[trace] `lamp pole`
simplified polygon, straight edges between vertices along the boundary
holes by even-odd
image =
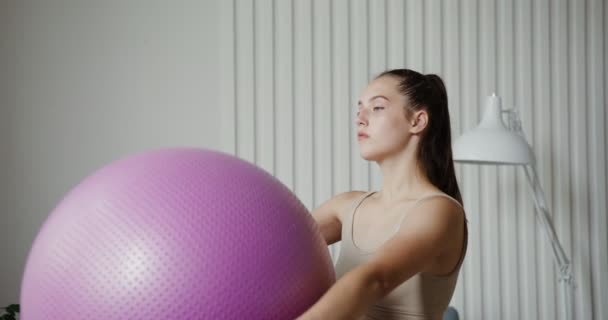
[[[536,215],[539,222],[547,239],[551,245],[554,260],[558,267],[559,271],[559,281],[561,284],[563,318],[567,320],[571,319],[571,310],[573,283],[573,279],[570,266],[570,262],[565,253],[557,237],[547,209],[544,192],[540,185],[537,173],[533,163],[530,165],[524,165],[526,176],[532,192],[536,209]]]
[[[562,311],[565,320],[570,320],[572,315],[571,311],[572,299],[572,293],[574,285],[570,262],[556,234],[546,203],[545,194],[541,186],[536,169],[535,162],[533,161],[528,164],[523,164],[527,180],[532,192],[535,206],[537,219],[540,224],[544,234],[551,247],[554,260],[559,270],[559,283],[561,284],[562,304]],[[514,108],[509,110],[504,110],[503,113],[507,113],[509,117],[508,124],[509,129],[525,139],[525,135],[522,129],[521,122],[519,115]]]

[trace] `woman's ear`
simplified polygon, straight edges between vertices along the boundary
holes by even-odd
[[[419,134],[425,129],[428,124],[428,113],[424,110],[419,110],[421,111],[416,111],[411,118],[410,123],[411,126],[410,131],[413,134]]]

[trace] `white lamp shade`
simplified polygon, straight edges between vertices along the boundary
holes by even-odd
[[[453,145],[453,157],[455,162],[486,164],[510,164],[514,165],[529,164],[534,162],[534,158],[533,153],[529,145],[521,135],[508,129],[505,125],[502,119],[502,114],[499,97],[494,94],[488,98],[483,117],[479,125],[474,129],[464,134],[455,141]]]

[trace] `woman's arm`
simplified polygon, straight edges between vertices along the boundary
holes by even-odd
[[[346,319],[350,320],[355,319],[366,311],[369,306],[379,299],[384,296],[384,290],[377,274],[374,274],[375,270],[367,265],[363,265],[349,272],[336,282],[317,303],[306,312],[296,319],[299,320],[305,320]]]
[[[337,319],[355,319],[363,314],[373,304],[416,273],[426,271],[457,237],[461,237],[464,221],[460,209],[447,199],[426,200],[408,214],[407,222],[402,225],[398,233],[381,247],[369,262],[350,271],[340,279],[323,295],[319,301],[296,320]]]

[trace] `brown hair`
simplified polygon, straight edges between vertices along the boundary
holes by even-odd
[[[405,114],[408,119],[415,111],[424,110],[428,113],[428,123],[422,135],[418,151],[418,160],[422,167],[423,171],[432,184],[444,192],[457,200],[462,204],[462,199],[455,173],[452,151],[451,131],[447,93],[443,80],[436,74],[425,75],[409,69],[394,69],[383,72],[377,77],[392,76],[399,80],[398,90],[406,97],[409,102],[405,107]]]

